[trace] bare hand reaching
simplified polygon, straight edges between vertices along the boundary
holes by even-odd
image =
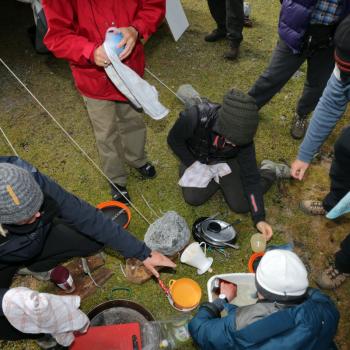
[[[307,163],[298,159],[297,159],[292,163],[291,168],[291,173],[292,177],[301,181],[304,177],[305,173],[307,170],[309,166],[309,163]]]
[[[268,241],[272,238],[273,232],[272,228],[268,223],[264,221],[260,221],[256,226],[257,228],[264,237],[266,241]]]
[[[152,251],[151,256],[144,260],[143,263],[146,268],[157,278],[160,276],[158,272],[154,267],[161,266],[175,268],[176,266],[177,265],[168,258],[162,254],[156,251]]]
[[[222,281],[220,284],[220,293],[224,294],[229,302],[231,302],[237,295],[237,285],[233,283]]]

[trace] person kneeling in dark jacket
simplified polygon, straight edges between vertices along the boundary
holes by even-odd
[[[339,313],[330,298],[316,289],[308,288],[308,281],[307,272],[303,263],[295,253],[278,249],[269,251],[263,256],[256,272],[256,285],[258,293],[258,300],[256,304],[239,307],[229,303],[236,297],[236,288],[233,284],[221,282],[220,295],[213,303],[204,303],[189,324],[189,331],[195,342],[204,350],[236,350],[245,349],[274,350],[278,349],[291,350],[327,350],[336,349],[333,339],[336,333],[339,317]],[[228,312],[227,316],[220,318],[220,313],[224,308]]]
[[[168,135],[168,143],[174,152],[181,160],[180,173],[181,178],[179,182],[186,202],[192,205],[200,205],[207,201],[219,188],[223,191],[225,199],[229,206],[234,212],[241,213],[251,212],[254,223],[267,240],[273,235],[271,226],[265,220],[265,214],[263,196],[277,178],[290,178],[290,168],[283,164],[277,164],[268,160],[263,161],[259,171],[257,167],[254,142],[254,137],[257,130],[259,118],[256,104],[253,98],[240,91],[233,89],[226,94],[222,105],[206,101],[188,108],[181,113]]]
[[[30,274],[39,279],[47,281],[50,277],[49,271],[61,263],[75,257],[82,257],[94,254],[106,246],[115,250],[125,257],[134,257],[142,261],[145,267],[159,278],[159,273],[155,270],[155,266],[166,266],[175,267],[174,263],[158,252],[150,250],[146,245],[94,207],[65,190],[51,179],[40,172],[30,164],[17,157],[0,157],[0,340],[38,339],[41,334],[24,334],[12,326],[5,316],[2,307],[2,301],[5,295],[9,290],[13,276],[20,270],[20,274]]]

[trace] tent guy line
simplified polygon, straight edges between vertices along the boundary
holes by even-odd
[[[0,130],[7,143],[11,149],[14,154],[18,157],[19,157],[19,155],[13,145],[10,141],[6,134],[5,133],[1,126],[0,125]]]
[[[114,185],[113,181],[109,178],[92,158],[88,154],[74,139],[57,120],[38,99],[20,79],[11,69],[4,61],[1,57],[0,60],[1,63],[19,83],[31,96],[39,105],[49,116],[59,128],[73,144],[86,158],[96,169],[124,198],[137,213],[150,225],[151,223],[139,209]],[[1,130],[5,138],[14,152],[18,156],[17,152],[15,150],[4,133],[2,129]]]

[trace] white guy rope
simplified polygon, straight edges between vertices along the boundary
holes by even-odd
[[[141,196],[147,206],[157,219],[158,217],[159,219],[159,215],[157,215],[157,214],[153,208],[151,207],[149,203],[146,199],[142,193]]]
[[[101,288],[103,288],[101,286],[97,284],[97,283],[94,279],[89,268],[86,258],[82,258],[81,260],[82,260],[83,271],[87,274],[92,281],[95,286]],[[18,157],[19,157],[19,155],[14,147],[10,141],[1,127],[0,126],[0,130],[8,144],[12,150],[14,154]],[[0,225],[0,235],[6,237],[7,229],[6,232],[0,223]]]
[[[145,71],[148,73],[155,79],[160,83],[172,93],[184,104],[185,104],[185,101],[178,95],[168,86],[154,74],[153,74],[149,69],[145,68]]]
[[[18,153],[17,152],[12,144],[3,130],[1,126],[0,125],[0,130],[3,136],[11,149],[14,154],[18,157],[19,157]]]
[[[31,96],[40,106],[50,117],[54,122],[74,145],[88,160],[97,170],[124,198],[139,215],[150,225],[151,223],[131,201],[117,188],[113,182],[103,171],[96,163],[87,153],[73,138],[56,119],[46,108],[38,99],[27,87],[2,59],[0,57],[0,61],[3,65],[19,83]]]

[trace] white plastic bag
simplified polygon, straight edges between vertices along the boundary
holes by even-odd
[[[119,32],[117,28],[112,27],[107,30],[104,44],[104,48],[112,64],[104,68],[107,74],[116,87],[138,108],[143,108],[144,112],[152,118],[156,120],[164,118],[170,111],[160,103],[158,99],[158,93],[155,87],[150,85],[148,82],[143,79],[133,70],[121,62],[115,50],[115,43],[114,36]]]

